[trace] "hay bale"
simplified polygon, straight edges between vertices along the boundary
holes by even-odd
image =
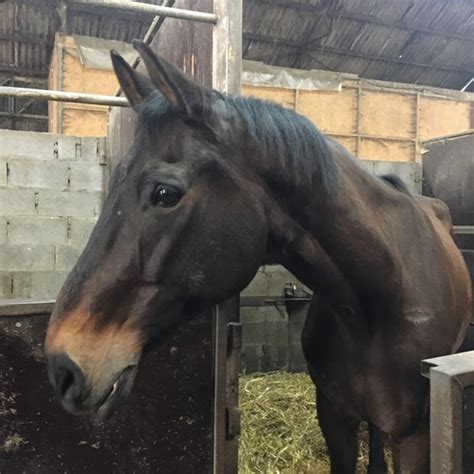
[[[239,472],[244,474],[255,473],[270,474],[329,473],[329,463],[325,442],[316,419],[315,388],[307,374],[291,374],[284,372],[275,373],[244,375],[240,381],[240,403],[242,426],[239,448]],[[361,445],[358,464],[358,472],[366,472],[368,459],[367,430],[362,430]]]

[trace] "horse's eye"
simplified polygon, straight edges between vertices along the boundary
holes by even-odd
[[[172,207],[176,205],[180,200],[183,194],[181,190],[173,186],[161,184],[154,189],[151,200],[153,205],[157,205],[163,207]]]

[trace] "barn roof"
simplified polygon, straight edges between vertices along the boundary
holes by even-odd
[[[462,89],[474,76],[474,2],[470,0],[244,0],[243,35],[243,58],[269,64],[302,69],[319,69],[356,74],[366,78],[404,82],[456,89]],[[143,37],[153,18],[116,10],[99,10],[72,2],[64,9],[62,0],[7,0],[0,3],[0,83],[14,76],[23,78],[33,83],[43,81],[47,77],[55,33],[60,29],[67,33],[129,42],[134,38]],[[161,4],[163,0],[140,0],[147,3]]]
[[[474,76],[474,2],[468,0],[244,0],[243,43],[244,58],[275,65],[305,69],[321,69],[358,74],[362,77],[460,89]],[[42,79],[47,75],[55,34],[61,27],[62,22],[67,33],[124,41],[144,36],[152,18],[115,10],[102,11],[72,3],[68,6],[65,22],[62,13],[60,0],[8,0],[0,3],[0,74]],[[141,0],[147,3],[161,4],[163,0]]]

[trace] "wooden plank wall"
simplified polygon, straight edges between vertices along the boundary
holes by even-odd
[[[113,72],[88,68],[82,65],[76,51],[76,47],[73,37],[56,35],[49,76],[48,87],[53,90],[110,95],[114,95],[118,88],[118,83]],[[107,107],[98,105],[50,102],[49,109],[49,132],[75,136],[86,136],[101,137],[107,135]]]
[[[466,131],[474,128],[474,95],[470,100],[466,98],[461,99],[447,90],[445,96],[435,96],[432,91],[408,85],[402,88],[400,84],[382,83],[378,81],[376,86],[370,81],[348,79],[343,82],[341,91],[316,90],[312,91],[296,90],[243,84],[242,95],[252,96],[277,102],[300,113],[308,118],[321,130],[338,141],[352,153],[362,159],[413,162],[421,160],[420,148],[422,141],[435,137]]]
[[[309,91],[243,84],[242,94],[277,102],[306,116],[323,132],[333,137],[355,155],[364,159],[412,162],[420,160],[420,150],[421,142],[432,138],[466,131],[474,128],[474,94],[471,99],[457,97],[453,92],[443,91],[437,96],[429,89],[407,85],[352,79],[344,79],[341,91],[314,90]],[[118,86],[113,71],[96,70],[84,67],[75,53],[75,44],[73,38],[57,34],[49,78],[49,89],[114,95]],[[104,106],[50,102],[49,109],[49,132],[78,136],[107,136],[107,110]]]

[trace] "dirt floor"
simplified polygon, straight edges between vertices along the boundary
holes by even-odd
[[[325,443],[318,425],[316,415],[314,386],[307,374],[291,374],[283,372],[243,375],[240,382],[240,402],[242,422],[239,450],[239,473],[292,474],[329,474],[329,464]],[[357,473],[366,473],[367,465],[367,430],[362,426],[360,436],[361,441]]]

